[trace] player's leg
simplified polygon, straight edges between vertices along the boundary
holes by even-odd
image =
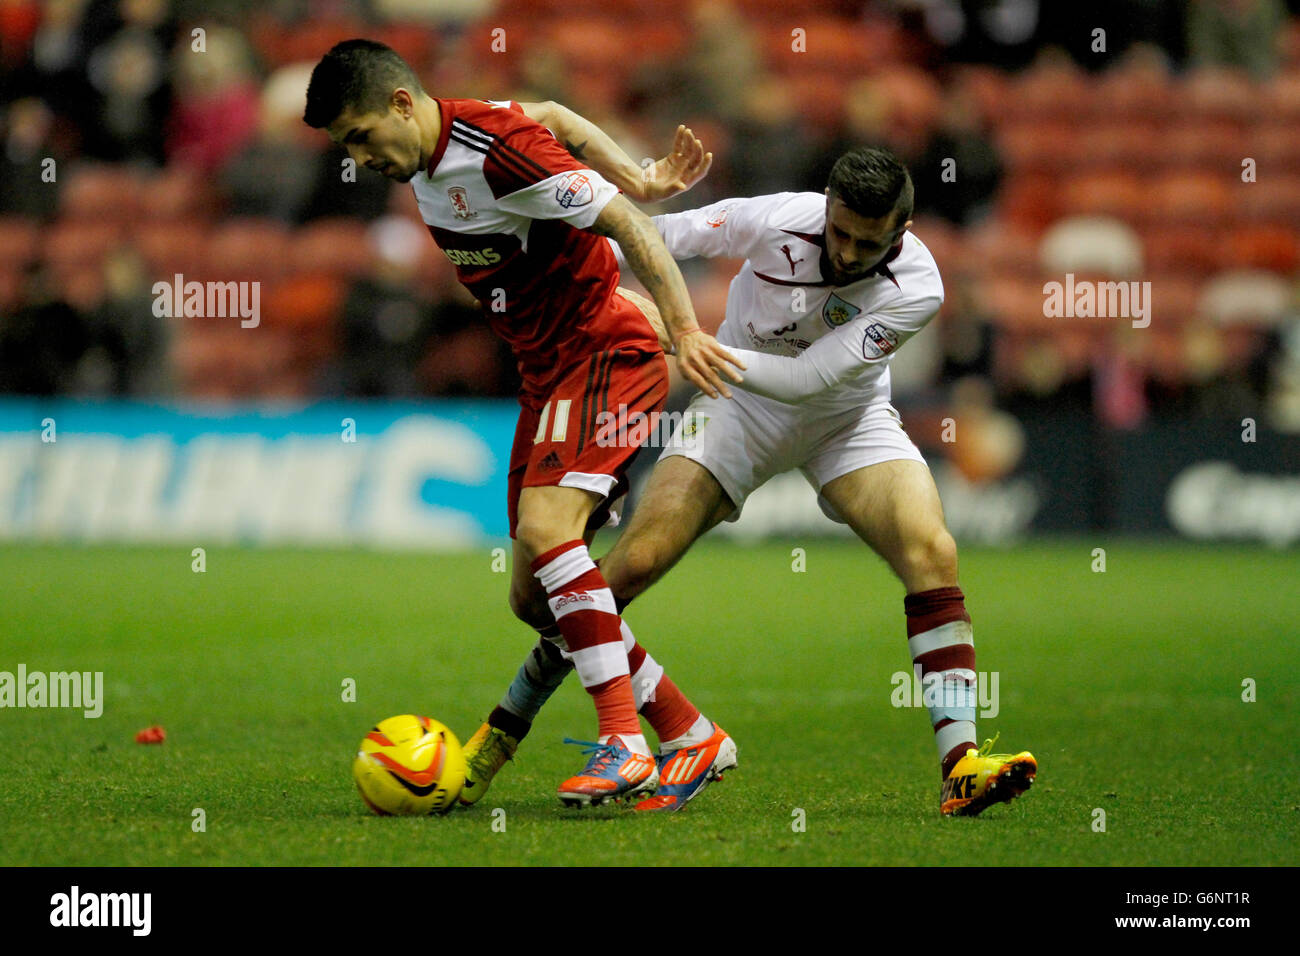
[[[763,479],[743,436],[751,430],[745,409],[735,403],[698,396],[676,429],[661,460],[657,463],[627,527],[599,565],[613,591],[619,611],[671,568],[698,537],[738,511],[737,505]],[[547,630],[548,607],[528,575],[515,575],[511,603],[517,615],[539,631],[539,638],[505,696],[466,747],[471,769],[461,802],[474,803],[516,748],[537,713],[571,667],[554,645],[555,634]],[[651,655],[639,644],[625,620],[621,627],[637,704],[659,737],[661,761],[678,751],[693,759],[703,747],[710,759],[698,762],[680,784],[668,784],[654,809],[677,809],[735,763],[734,742],[690,703]],[[669,766],[669,780],[676,780],[682,767]]]
[[[634,423],[643,422],[661,410],[667,393],[667,369],[662,353],[620,347],[590,354],[559,375],[530,439],[516,433],[516,448],[525,443],[524,467],[512,534],[547,596],[547,602],[582,685],[593,698],[598,720],[598,739],[587,752],[591,757],[585,770],[559,786],[560,800],[573,804],[598,803],[654,787],[658,774],[650,749],[641,731],[623,642],[621,618],[604,577],[590,557],[584,537],[591,515],[625,483],[626,469],[641,447]]]
[[[732,501],[714,475],[698,461],[676,454],[663,458],[655,467],[627,528],[600,563],[621,608],[649,588],[680,560],[695,541],[735,511]],[[659,787],[656,795],[636,805],[641,811],[677,811],[737,763],[735,742],[722,728],[700,712],[649,653],[636,640],[625,619],[624,633],[632,679],[640,710],[659,738]]]
[[[458,801],[463,806],[473,805],[484,796],[494,777],[515,754],[541,708],[573,670],[573,662],[564,655],[561,633],[547,602],[547,594],[531,571],[530,562],[517,539],[513,544],[510,590],[510,605],[515,616],[538,632],[538,640],[521,665],[503,697],[491,712],[488,718],[465,743],[466,777]],[[592,533],[584,535],[584,542],[590,547]]]
[[[583,536],[589,514],[603,498],[588,489],[550,485],[525,487],[520,494],[516,538],[531,570],[547,593],[548,603],[581,683],[593,699],[598,719],[598,739],[586,751],[591,757],[583,771],[561,784],[558,793],[562,801],[572,804],[597,803],[653,788],[658,778],[653,756],[641,730],[631,686],[628,659],[623,646],[620,617],[607,584],[589,554]]]
[[[867,457],[888,455],[888,446],[896,443],[899,457],[875,462],[840,475],[822,485],[820,494],[833,511],[888,563],[907,588],[904,604],[910,652],[915,671],[931,694],[926,697],[944,782],[941,804],[942,812],[977,812],[994,799],[1011,799],[1031,783],[1036,767],[1028,753],[1000,759],[986,753],[977,767],[968,761],[968,752],[976,747],[976,667],[971,622],[958,581],[957,547],[944,522],[942,505],[930,471],[900,428],[892,432],[883,409],[869,410],[873,422],[847,444],[860,446],[863,436],[874,437],[875,448]]]
[[[596,562],[615,598],[620,616],[629,602],[656,581],[680,560],[695,540],[733,512],[735,507],[708,470],[694,461],[678,456],[669,456],[656,465],[631,520],[609,553]],[[527,732],[532,720],[569,668],[545,594],[530,574],[518,574],[518,568],[527,564],[516,541],[515,570],[511,587],[511,605],[517,617],[538,631],[540,640],[500,706],[504,714],[495,713],[488,721],[520,740]],[[699,715],[696,711],[684,728],[675,726],[666,700],[679,696],[659,666],[637,642],[625,619],[621,627],[639,709],[649,720],[662,740],[676,740]],[[588,545],[595,530],[587,531]]]
[[[681,558],[697,538],[735,511],[730,499],[707,469],[693,461],[673,454],[656,465],[630,522],[609,554],[597,562],[614,595],[620,615],[628,602],[656,581]],[[514,753],[541,708],[573,668],[544,593],[528,569],[529,560],[516,541],[510,599],[515,615],[539,632],[539,640],[518,671],[504,697],[465,748],[473,759],[461,801],[467,805],[478,800],[497,771]],[[734,764],[734,743],[690,703],[656,660],[637,641],[625,619],[620,625],[636,704],[659,736],[661,754],[694,747],[713,747],[721,753],[720,768],[712,768],[713,758],[697,769],[701,772],[713,769],[713,779]],[[684,799],[660,800],[656,809],[681,806]],[[586,536],[589,544],[594,528]]]

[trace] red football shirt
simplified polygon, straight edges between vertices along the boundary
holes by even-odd
[[[438,100],[443,129],[426,171],[412,180],[421,215],[434,238],[457,270],[458,278],[480,302],[494,330],[511,345],[523,382],[520,403],[536,410],[546,400],[552,384],[577,362],[597,351],[621,347],[658,352],[658,339],[640,311],[615,293],[620,278],[617,262],[604,238],[587,230],[619,190],[568,153],[549,130],[525,116],[517,103],[470,100]]]

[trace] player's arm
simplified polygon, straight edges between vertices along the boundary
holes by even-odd
[[[706,175],[712,163],[712,153],[705,151],[700,140],[685,125],[677,128],[672,149],[666,156],[647,168],[640,167],[598,126],[558,102],[519,103],[525,115],[551,130],[569,153],[611,182],[627,195],[639,202],[657,202],[687,190]]]
[[[617,195],[607,203],[593,224],[592,231],[616,241],[631,269],[655,301],[668,336],[675,346],[680,371],[689,381],[711,397],[732,396],[719,374],[723,370],[734,382],[742,379],[736,368],[744,369],[744,365],[719,344],[713,336],[700,328],[695,316],[684,279],[651,220],[624,196]]]
[[[747,391],[793,405],[812,398],[845,382],[864,368],[884,360],[928,322],[942,304],[942,297],[918,303],[904,316],[865,316],[820,338],[796,358],[737,348],[731,351],[745,363],[746,373],[739,386]]]
[[[684,260],[697,257],[748,258],[757,244],[761,241],[768,216],[780,201],[780,196],[726,199],[700,208],[681,212],[654,216],[652,220],[674,260]],[[613,249],[621,269],[627,264],[616,245]]]
[[[733,347],[732,352],[745,363],[746,374],[738,386],[749,392],[789,404],[795,404],[814,397],[834,387],[846,379],[863,364],[862,359],[846,349],[833,334],[820,339],[797,357],[789,357]]]

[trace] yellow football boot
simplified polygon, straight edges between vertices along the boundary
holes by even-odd
[[[1029,789],[1037,773],[1037,763],[1032,754],[1027,751],[1012,755],[990,753],[996,740],[996,736],[978,749],[968,749],[965,756],[958,761],[941,786],[941,813],[946,816],[976,815],[994,803],[1009,801]]]
[[[462,748],[466,769],[465,782],[459,796],[459,803],[464,806],[473,805],[485,794],[494,776],[515,753],[519,744],[517,739],[485,722]]]

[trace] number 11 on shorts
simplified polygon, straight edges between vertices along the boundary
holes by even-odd
[[[555,401],[555,414],[550,441],[557,443],[563,443],[567,434],[567,426],[571,404],[571,400],[564,399]],[[538,444],[545,440],[545,435],[552,402],[548,401],[543,407],[540,417],[537,432],[534,439],[534,444]]]

